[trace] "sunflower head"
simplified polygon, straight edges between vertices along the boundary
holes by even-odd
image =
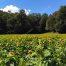
[[[10,57],[16,56],[14,55],[16,54],[12,51],[10,51],[8,55]]]
[[[28,55],[32,55],[32,50],[28,50]]]

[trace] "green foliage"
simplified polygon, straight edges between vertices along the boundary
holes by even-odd
[[[40,23],[41,31],[41,32],[45,32],[46,30],[45,31],[46,26],[46,22],[48,18],[48,15],[47,14],[43,14],[39,23]]]
[[[46,23],[46,30],[52,31],[53,32],[66,33],[66,29],[65,31],[66,27],[66,6],[62,6],[59,10],[55,12],[50,16],[49,17]]]
[[[65,38],[63,39],[59,37],[55,36],[47,38],[42,38],[38,39],[40,38],[36,38],[30,37],[31,38],[16,37],[16,35],[12,37],[8,36],[10,37],[4,36],[0,36],[0,65],[2,66],[6,65],[7,66],[11,65],[16,66],[54,66],[52,65],[57,66],[62,66],[66,65],[66,39]]]
[[[46,30],[53,31],[55,31],[55,26],[56,22],[54,16],[50,15],[48,19],[47,18],[46,26]]]
[[[49,31],[52,32],[66,33],[66,29],[65,31],[66,27],[66,6],[61,6],[59,10],[54,12],[54,13],[48,16],[48,14],[44,13],[45,14],[35,13],[29,14],[27,15],[23,9],[18,12],[20,13],[16,13],[6,12],[0,11],[0,34],[5,34],[7,33],[12,34],[10,33],[15,34],[25,34],[29,33],[33,34],[37,33],[36,34],[40,33],[44,33]]]

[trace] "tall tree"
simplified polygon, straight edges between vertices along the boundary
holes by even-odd
[[[33,14],[29,14],[28,17],[29,22],[31,25],[32,26],[29,32],[32,33],[39,33],[40,31],[40,24],[39,23],[41,19],[41,14],[39,13],[31,13]]]
[[[42,15],[41,18],[40,22],[41,32],[42,33],[46,31],[45,29],[46,25],[46,22],[48,18],[48,13],[47,15],[46,13]]]
[[[51,15],[50,15],[46,23],[46,30],[53,31],[54,33],[55,29],[55,26],[56,22],[54,17]]]

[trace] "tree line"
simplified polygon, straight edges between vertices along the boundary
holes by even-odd
[[[28,15],[26,15],[25,11],[23,9],[18,12],[20,13],[11,13],[10,11],[6,12],[4,12],[0,10],[0,34],[35,34],[36,32],[36,34],[40,33],[51,32],[66,33],[66,6],[61,6],[59,10],[54,12],[54,13],[49,15],[45,13],[41,14],[42,13],[32,13]]]

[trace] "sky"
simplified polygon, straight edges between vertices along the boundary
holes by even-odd
[[[24,9],[27,15],[30,13],[44,13],[51,14],[56,11],[59,10],[60,6],[66,5],[66,0],[0,0],[0,10],[2,10],[8,12],[6,11],[11,10],[11,12],[14,12],[12,13],[17,12],[21,9]]]

